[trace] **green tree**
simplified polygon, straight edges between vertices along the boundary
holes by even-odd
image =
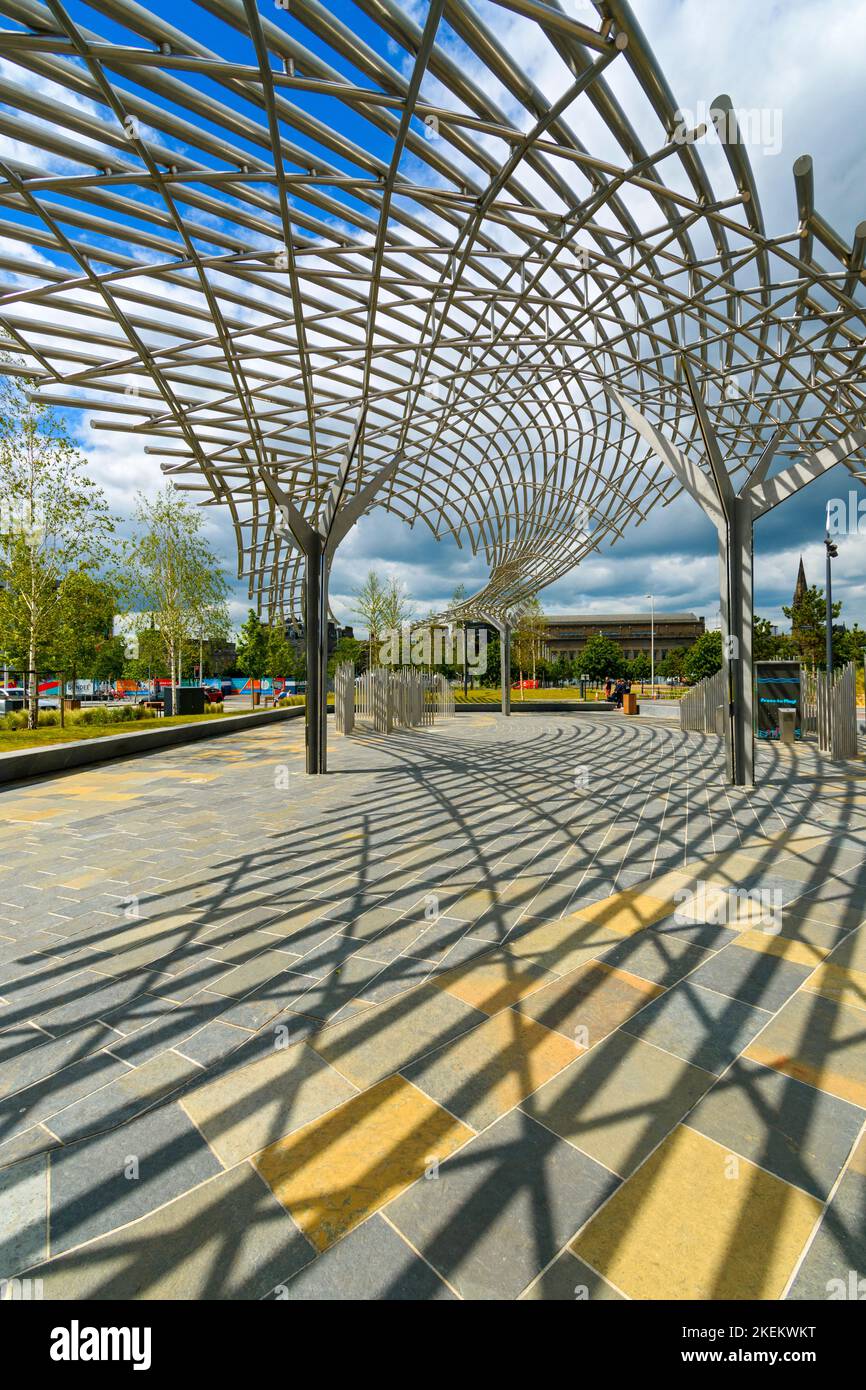
[[[722,637],[720,631],[708,631],[703,633],[691,647],[687,649],[683,663],[685,676],[691,683],[695,683],[713,674],[722,668]]]
[[[656,663],[656,674],[666,678],[672,678],[679,679],[683,677],[684,671],[685,652],[681,649],[675,648],[669,652],[661,661]]]
[[[250,609],[247,617],[238,634],[237,647],[237,664],[242,673],[250,678],[251,705],[255,705],[255,680],[260,679],[268,673],[269,643],[269,630],[259,619],[255,611]]]
[[[184,653],[212,630],[226,630],[229,621],[226,607],[227,585],[220,564],[202,533],[202,514],[169,484],[150,500],[139,493],[135,513],[140,528],[125,550],[125,568],[129,589],[139,608],[136,625],[140,632],[152,626],[160,633],[173,693],[181,682]]]
[[[862,667],[866,653],[866,630],[860,628],[859,624],[855,623],[852,628],[848,629],[834,641],[834,666],[843,665],[852,660],[858,667]]]
[[[76,570],[68,575],[59,597],[58,610],[58,624],[52,653],[55,665],[73,679],[79,675],[90,676],[100,648],[111,640],[114,616],[117,611],[117,602],[115,588],[106,581],[95,577],[85,570]]]
[[[405,588],[393,576],[384,587],[381,605],[381,625],[384,630],[399,630],[403,624],[409,621],[411,616],[412,606]]]
[[[635,682],[645,682],[650,679],[652,672],[652,665],[648,656],[644,652],[639,652],[637,656],[627,663],[627,673],[630,679]]]
[[[38,726],[38,671],[58,643],[65,591],[73,574],[96,571],[108,559],[114,525],[103,493],[85,473],[85,463],[56,412],[28,399],[37,382],[8,376],[0,380],[0,648],[7,661],[29,672],[28,727]]]
[[[99,645],[91,667],[91,673],[94,680],[99,681],[115,681],[123,675],[126,663],[124,638],[120,636],[111,636]]]
[[[155,627],[140,627],[136,624],[137,656],[132,656],[125,659],[122,673],[124,677],[144,681],[161,672],[163,668],[164,652],[164,644],[161,636]]]
[[[558,684],[563,684],[571,680],[573,676],[572,669],[572,665],[565,653],[559,651],[550,665],[550,674],[552,679]]]
[[[791,621],[792,627],[791,639],[794,652],[807,666],[826,666],[826,605],[824,589],[813,584],[806,589],[800,601],[790,607],[783,607],[783,613]],[[832,618],[837,618],[841,612],[841,602],[833,602]]]
[[[328,675],[333,677],[337,666],[345,662],[351,662],[357,675],[363,669],[366,652],[364,643],[357,639],[344,636],[337,641],[328,663]]]
[[[591,636],[576,660],[581,674],[585,674],[592,680],[603,680],[608,677],[616,678],[624,674],[626,665],[623,652],[616,642],[600,633]]]
[[[377,574],[371,569],[360,589],[355,592],[355,610],[368,630],[368,667],[376,666],[376,651],[380,633],[386,625],[384,618],[385,588]]]
[[[753,659],[757,661],[786,659],[794,655],[792,639],[788,635],[775,633],[771,621],[763,618],[755,618],[753,628]]]
[[[286,636],[284,624],[274,623],[267,630],[267,675],[290,678],[294,675],[295,667],[295,652],[293,647]]]
[[[73,695],[75,694],[75,681],[82,675],[93,677],[100,650],[114,640],[112,636],[113,619],[117,608],[115,590],[110,584],[93,576],[84,569],[70,572],[61,587],[58,608],[58,621],[52,651],[52,663],[65,680],[71,678]],[[63,707],[61,702],[61,722],[63,722]]]
[[[534,681],[539,673],[539,665],[543,660],[546,637],[546,626],[544,621],[542,605],[536,596],[524,603],[514,627],[512,637],[512,653],[521,676],[521,699],[524,672],[528,672]]]

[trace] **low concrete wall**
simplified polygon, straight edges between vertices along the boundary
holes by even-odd
[[[612,702],[568,700],[522,701],[512,696],[511,707],[511,714],[526,713],[604,713],[616,711],[616,707]],[[494,712],[501,713],[501,702],[470,703],[464,704],[455,700],[455,712],[469,713],[474,712]]]
[[[240,732],[274,722],[281,722],[304,716],[304,705],[284,709],[254,712],[249,714],[213,717],[196,723],[133,731],[30,749],[0,753],[0,784],[20,781],[32,777],[47,776],[71,769],[118,758],[130,757],[146,752]]]

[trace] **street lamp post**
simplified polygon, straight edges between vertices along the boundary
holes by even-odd
[[[655,681],[654,674],[655,668],[654,645],[654,594],[645,595],[650,599],[651,603],[651,682],[652,698],[654,698],[654,693]]]
[[[836,545],[831,541],[829,531],[825,538],[826,562],[826,667],[828,680],[831,676],[833,665],[832,589],[831,584],[831,560],[839,555]]]

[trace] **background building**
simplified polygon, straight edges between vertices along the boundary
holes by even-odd
[[[571,659],[581,652],[590,638],[599,634],[616,642],[621,648],[626,659],[632,660],[642,653],[649,658],[651,647],[651,613],[636,614],[564,615],[545,615],[543,620],[547,631],[546,643],[553,658],[561,654]],[[655,656],[658,663],[673,651],[687,649],[705,632],[705,620],[692,613],[665,613],[657,611],[655,615]]]
[[[285,621],[285,636],[297,654],[305,655],[305,630],[303,622]],[[343,638],[354,638],[353,626],[348,625],[340,625],[329,619],[327,625],[327,646],[328,658],[332,655],[337,642]]]

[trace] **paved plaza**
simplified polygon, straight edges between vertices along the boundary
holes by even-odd
[[[421,730],[331,739],[329,776],[305,778],[300,721],[18,786],[0,798],[0,1276],[40,1278],[45,1298],[685,1299],[850,1297],[866,1270],[866,772],[861,761],[835,766],[809,746],[759,748],[756,789],[724,787],[721,741],[619,716],[474,714]]]

